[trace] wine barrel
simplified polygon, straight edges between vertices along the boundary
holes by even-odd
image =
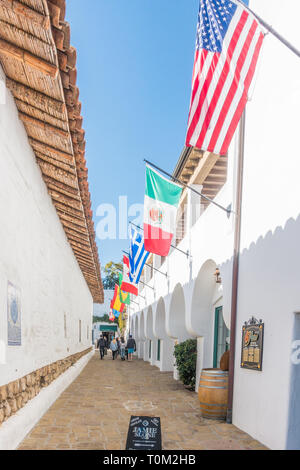
[[[217,420],[222,420],[226,419],[228,400],[228,372],[220,369],[203,369],[201,374],[198,394],[202,416],[205,418]]]

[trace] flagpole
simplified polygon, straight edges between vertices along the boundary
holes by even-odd
[[[262,26],[266,29],[281,42],[287,47],[295,54],[299,57],[300,57],[300,51],[295,47],[287,40],[280,34],[270,25],[267,23],[258,15],[240,0],[235,0],[252,14],[259,22]]]
[[[180,252],[184,254],[185,254],[188,258],[190,254],[189,251],[186,251],[186,252],[182,250],[171,244],[171,247]],[[141,227],[137,225],[132,222],[129,222],[130,224],[139,229],[143,231],[145,230]]]
[[[235,221],[234,240],[233,257],[232,278],[231,301],[231,312],[230,335],[229,377],[228,378],[228,407],[226,420],[228,424],[232,423],[233,398],[234,386],[234,376],[236,340],[236,327],[237,313],[238,291],[239,269],[241,237],[241,219],[242,205],[243,183],[244,163],[245,141],[245,133],[246,111],[244,110],[240,121],[240,125],[238,137],[238,158],[237,179],[236,188],[235,211]]]
[[[231,209],[227,208],[226,208],[217,203],[213,200],[203,194],[187,184],[181,181],[180,180],[156,165],[145,159],[144,158],[144,162],[161,172],[172,179],[180,185],[189,189],[201,197],[219,208],[227,213],[228,218],[233,211]]]
[[[140,283],[146,287],[147,287],[153,290],[154,291],[155,290],[154,287],[151,286],[147,284],[142,281],[139,281],[139,283]]]

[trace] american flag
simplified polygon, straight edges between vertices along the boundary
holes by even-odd
[[[248,91],[253,77],[264,36],[263,29],[254,16],[235,0],[200,0],[200,8],[198,17],[196,49],[192,82],[192,91],[186,145],[191,146],[217,154],[225,156],[248,99]]]

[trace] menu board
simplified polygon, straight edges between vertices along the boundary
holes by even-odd
[[[244,368],[253,370],[262,371],[263,344],[264,330],[264,325],[261,320],[257,321],[253,316],[252,319],[245,323],[243,327],[242,334],[242,348],[241,367]]]
[[[161,425],[160,418],[156,417],[141,417],[131,416],[128,433],[127,439],[126,450],[162,450],[161,435]]]

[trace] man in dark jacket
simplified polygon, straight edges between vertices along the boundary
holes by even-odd
[[[106,345],[107,347],[106,342],[102,335],[101,335],[97,343],[97,348],[99,348],[100,352],[100,359],[102,360],[104,356],[105,349]]]
[[[132,361],[133,354],[136,350],[136,343],[132,335],[129,335],[129,339],[128,339],[126,347],[127,347],[128,351],[129,361]]]

